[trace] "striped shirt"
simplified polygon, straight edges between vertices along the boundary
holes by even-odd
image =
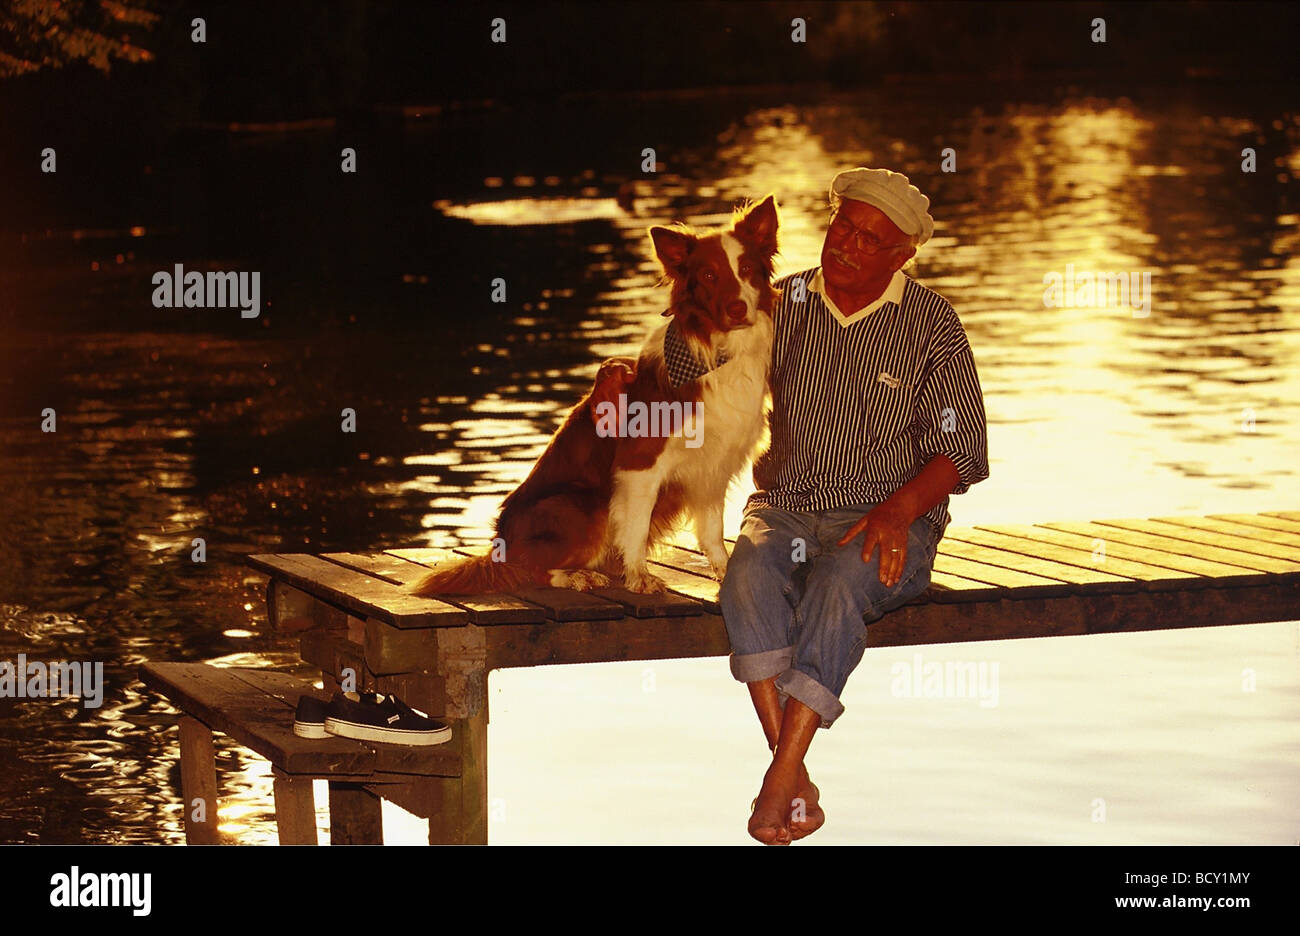
[[[819,267],[786,276],[774,284],[784,292],[774,311],[774,341],[771,373],[772,409],[769,415],[770,445],[753,464],[754,491],[744,509],[769,506],[793,510],[824,510],[887,499],[941,453],[952,459],[961,479],[952,493],[961,494],[989,475],[983,396],[969,342],[954,309],[943,297],[898,271],[878,301],[845,319],[825,296]],[[950,521],[947,497],[925,514],[941,536]]]

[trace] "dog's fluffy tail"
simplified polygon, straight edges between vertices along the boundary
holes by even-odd
[[[536,572],[515,564],[493,561],[489,555],[465,557],[444,563],[408,588],[411,594],[422,596],[483,593],[500,591],[538,584]]]

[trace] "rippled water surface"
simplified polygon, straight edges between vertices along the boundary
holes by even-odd
[[[346,183],[308,157],[324,141],[311,135],[225,140],[199,174],[167,178],[169,196],[52,214],[0,274],[6,326],[0,357],[0,655],[105,661],[107,691],[98,711],[65,702],[0,701],[0,842],[176,842],[181,835],[175,717],[133,678],[142,661],[171,659],[273,667],[304,674],[293,638],[267,628],[262,579],[242,565],[247,552],[357,550],[486,540],[499,500],[518,483],[606,356],[632,353],[665,305],[644,232],[654,222],[720,223],[737,199],[775,192],[783,210],[781,273],[815,265],[826,218],[825,189],[835,170],[860,163],[904,170],[931,196],[937,231],[911,273],[952,300],[970,336],[987,401],[991,478],[951,504],[955,524],[1300,509],[1300,218],[1291,177],[1300,169],[1300,120],[1295,109],[1252,102],[1071,97],[993,108],[921,91],[891,97],[671,96],[559,107],[543,115],[493,113],[409,120],[370,147],[373,169]],[[1300,837],[1300,633],[1295,622],[1190,631],[925,647],[925,659],[998,663],[999,704],[894,697],[890,669],[907,651],[870,651],[845,693],[846,716],[816,739],[809,762],[831,817],[820,842],[1296,842]],[[721,659],[498,671],[491,677],[491,839],[498,842],[603,841],[739,842],[765,765],[762,738],[745,696]],[[149,276],[172,265],[262,271],[263,315],[243,322],[236,311],[153,309]],[[228,743],[219,748],[224,829],[246,841],[274,840],[268,765]],[[1043,276],[1073,270],[1150,272],[1151,309],[1045,307]],[[418,823],[389,810],[389,841],[419,841]],[[726,533],[734,535],[750,484],[746,475],[730,497]],[[639,152],[655,145],[661,171],[642,176]],[[934,170],[944,146],[957,151],[957,173]],[[1259,173],[1240,172],[1242,147],[1258,149]],[[358,432],[338,432],[342,408],[357,410]],[[506,304],[487,301],[495,276],[508,284]],[[44,408],[57,411],[57,433],[38,431]],[[194,538],[207,541],[207,563],[189,561]]]

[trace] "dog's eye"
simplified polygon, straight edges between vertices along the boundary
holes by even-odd
[[[716,277],[714,273],[711,269],[706,268],[701,273],[701,278],[704,282],[711,283],[715,281]]]
[[[753,273],[753,266],[748,262],[743,262],[740,267],[740,273],[743,278],[749,278]]]

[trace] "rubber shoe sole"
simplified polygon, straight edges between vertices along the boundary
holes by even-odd
[[[305,723],[296,721],[293,727],[293,731],[295,735],[302,738],[315,740],[328,738],[330,735],[326,729],[324,723]]]
[[[411,730],[384,728],[373,725],[353,722],[331,716],[324,722],[324,729],[326,733],[358,740],[383,743],[392,743],[419,746],[429,746],[445,743],[451,740],[452,732],[450,726],[434,730]]]

